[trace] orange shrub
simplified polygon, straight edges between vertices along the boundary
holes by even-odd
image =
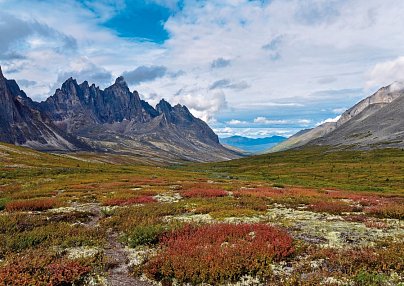
[[[8,202],[5,206],[6,210],[11,212],[18,211],[41,211],[53,208],[59,206],[60,206],[60,202],[56,199],[52,198],[38,198],[40,199],[21,200],[17,200]]]
[[[189,190],[185,190],[180,192],[181,196],[185,197],[186,198],[197,198],[195,197],[203,198],[222,197],[224,197],[228,195],[228,193],[227,192],[223,190],[213,189],[191,189]]]
[[[289,256],[294,252],[293,239],[287,232],[281,229],[263,224],[213,224],[215,225],[194,226],[188,225],[181,229],[171,232],[161,239],[163,250],[146,264],[143,269],[149,277],[158,280],[168,280],[174,278],[181,283],[189,283],[193,284],[206,283],[215,285],[224,283],[228,281],[237,281],[245,274],[255,275],[265,278],[271,274],[270,264],[273,260],[278,261]]]
[[[144,204],[157,202],[158,201],[154,198],[150,196],[140,196],[142,197],[126,198],[114,198],[108,199],[102,204],[109,206],[119,206],[137,204]]]

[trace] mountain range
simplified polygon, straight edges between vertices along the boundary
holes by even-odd
[[[389,147],[400,148],[404,148],[404,85],[400,83],[396,82],[388,86],[382,88],[372,95],[364,99],[343,113],[336,122],[328,122],[311,129],[303,130],[292,136],[285,141],[270,149],[269,152],[274,152],[306,146],[314,145],[327,146],[333,146],[339,148],[368,149]]]
[[[262,138],[252,138],[240,136],[232,136],[225,138],[219,138],[220,142],[226,146],[230,146],[249,153],[257,153],[262,152],[286,140],[287,138],[280,136],[274,136]]]
[[[217,161],[237,158],[241,155],[224,147],[220,144],[218,137],[205,122],[193,116],[186,106],[179,105],[171,106],[166,100],[161,100],[155,108],[139,98],[138,91],[131,92],[128,87],[123,77],[118,77],[113,85],[103,90],[86,81],[80,84],[72,78],[64,82],[54,95],[40,103],[32,101],[19,87],[15,80],[6,80],[0,68],[0,141],[28,147],[38,150],[63,152],[78,151],[87,151],[110,152],[133,155],[153,160],[167,163],[181,161]]]

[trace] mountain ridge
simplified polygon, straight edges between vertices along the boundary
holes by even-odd
[[[362,100],[344,112],[336,122],[328,122],[308,130],[303,130],[290,137],[288,140],[269,150],[269,152],[274,152],[303,147],[307,145],[319,145],[344,147],[350,147],[356,149],[367,149],[385,147],[396,147],[400,148],[404,147],[404,84],[395,81],[393,84],[381,88],[376,92]]]
[[[113,85],[103,90],[85,81],[79,85],[74,78],[68,78],[56,92],[44,101],[38,103],[31,100],[18,86],[14,80],[6,80],[0,69],[0,79],[2,83],[0,91],[0,101],[3,115],[0,119],[0,140],[6,142],[41,150],[64,151],[96,150],[96,151],[121,153],[142,156],[159,161],[175,162],[184,160],[200,162],[226,160],[240,157],[238,153],[227,149],[219,143],[218,137],[205,122],[193,116],[186,106],[178,105],[172,106],[163,99],[154,107],[141,99],[137,91],[131,92],[123,77],[118,77]],[[18,113],[16,105],[21,101],[25,109]],[[27,127],[22,132],[18,131],[18,122]],[[12,114],[25,115],[16,121]],[[19,132],[18,136],[10,136],[14,130]],[[34,113],[37,118],[34,121]]]

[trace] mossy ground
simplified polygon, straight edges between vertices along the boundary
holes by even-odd
[[[117,236],[128,259],[125,266],[130,267],[126,274],[161,281],[165,285],[179,282],[245,285],[257,283],[265,285],[398,285],[404,282],[404,248],[404,150],[354,151],[333,151],[323,148],[317,148],[264,155],[221,163],[181,165],[168,167],[143,165],[126,157],[112,156],[112,163],[105,163],[105,155],[90,154],[58,155],[46,154],[0,143],[0,277],[5,281],[18,281],[17,285],[43,285],[43,279],[50,283],[74,283],[78,285],[107,283],[112,268],[117,267],[109,256],[112,250],[104,251],[108,247],[110,238]],[[238,238],[237,242],[256,250],[262,257],[254,257],[254,267],[241,264],[252,262],[232,252],[227,240],[217,246],[232,255],[221,256],[222,267],[215,266],[216,260],[204,251],[205,267],[192,274],[192,268],[186,268],[187,275],[181,274],[182,264],[170,250],[165,242],[181,247],[175,241],[177,234],[192,226],[196,233],[206,225],[270,225],[293,237],[293,251],[278,257],[262,256],[264,244],[255,244],[256,234]],[[193,238],[193,245],[184,246],[185,255],[202,255],[194,249],[202,246],[204,241]],[[160,255],[167,255],[172,265],[158,263]],[[19,271],[8,271],[15,261],[19,261]],[[29,260],[39,255],[46,258],[34,262]],[[43,273],[54,273],[62,282],[49,275],[45,277]],[[70,266],[64,270],[62,264]]]

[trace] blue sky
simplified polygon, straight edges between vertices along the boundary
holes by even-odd
[[[37,101],[45,99],[71,75],[81,81],[87,80],[103,87],[112,83],[117,76],[124,75],[131,89],[138,90],[143,98],[155,105],[162,97],[174,104],[186,104],[195,115],[204,119],[220,136],[241,135],[256,137],[275,135],[289,136],[301,129],[315,126],[325,120],[332,120],[353,104],[381,87],[404,79],[404,38],[401,31],[404,26],[404,0],[276,0],[268,1],[236,0],[134,0],[58,0],[0,0],[0,63],[7,78],[17,79],[23,89]]]

